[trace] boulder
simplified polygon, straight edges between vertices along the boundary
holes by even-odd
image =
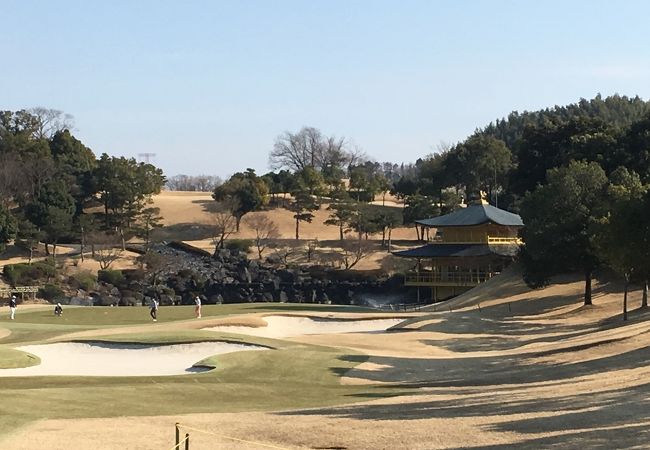
[[[81,306],[93,306],[94,304],[94,298],[89,296],[87,297],[72,296],[69,300],[68,304],[72,305]]]

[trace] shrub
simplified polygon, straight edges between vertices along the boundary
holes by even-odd
[[[253,245],[253,241],[246,239],[235,239],[225,242],[225,248],[229,250],[240,251],[238,252],[248,253]]]
[[[125,280],[124,275],[121,270],[99,270],[98,273],[98,280],[115,286],[120,286],[124,284]]]
[[[86,291],[90,291],[94,288],[97,281],[97,277],[88,271],[83,271],[74,274],[69,277],[69,282],[72,287],[82,289]]]
[[[125,269],[121,271],[124,276],[126,282],[137,282],[141,281],[145,279],[145,271],[140,269]]]
[[[40,281],[49,280],[55,276],[56,269],[54,265],[49,262],[36,262],[30,265],[26,263],[13,264],[4,266],[3,272],[12,285],[25,285]]]
[[[60,298],[64,296],[64,292],[57,286],[52,284],[47,284],[38,290],[38,295],[41,297],[49,301],[54,300]]]

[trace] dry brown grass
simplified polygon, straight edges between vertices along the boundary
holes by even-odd
[[[215,434],[190,431],[193,448],[253,449],[262,447],[227,439],[223,435],[275,445],[282,448],[413,449],[448,448],[647,448],[650,404],[650,362],[647,357],[650,332],[650,312],[639,309],[641,292],[635,288],[630,295],[630,322],[621,322],[622,286],[617,282],[597,279],[594,284],[594,306],[582,307],[583,280],[576,276],[559,277],[547,288],[533,291],[525,286],[515,268],[500,277],[407,321],[400,330],[392,333],[299,336],[290,341],[337,347],[369,355],[342,378],[342,382],[372,386],[386,384],[420,389],[407,395],[316,410],[269,412],[244,411],[239,413],[70,420],[46,420],[23,427],[2,441],[7,449],[51,449],[92,448],[99,450],[123,448],[171,448],[175,421]],[[224,319],[159,325],[156,330],[224,324],[263,326],[263,315],[251,314]],[[284,233],[293,233],[289,212],[277,211],[277,221],[284,221]],[[183,214],[195,220],[202,215],[196,203]],[[101,332],[136,332],[138,328],[124,327]],[[325,236],[315,228],[305,236]],[[65,336],[90,337],[94,331]],[[166,197],[194,198],[180,193]]]
[[[603,281],[594,283],[594,307],[581,307],[582,279],[564,276],[545,289],[530,291],[512,272],[477,291],[436,307],[443,310],[415,316],[407,329],[395,333],[299,336],[291,341],[347,348],[366,353],[369,357],[347,373],[342,382],[369,385],[385,384],[422,387],[414,394],[315,410],[280,412],[250,412],[154,417],[41,421],[20,430],[3,442],[9,448],[68,448],[71,442],[79,448],[93,447],[98,450],[122,448],[169,448],[175,421],[213,434],[190,430],[193,448],[217,448],[254,449],[255,445],[227,439],[223,435],[290,448],[404,448],[415,449],[442,448],[645,448],[647,438],[644,431],[650,424],[648,390],[647,337],[650,333],[649,312],[639,311],[640,291],[635,289],[630,298],[631,320],[624,327],[620,319],[621,285]],[[261,315],[257,314],[229,318],[227,323],[260,325]],[[458,308],[451,312],[444,307],[455,302]]]
[[[188,223],[205,224],[210,223],[210,213],[208,209],[213,202],[210,193],[204,193],[169,191],[164,191],[160,194],[153,197],[153,206],[159,208],[165,226]],[[323,225],[330,213],[326,209],[328,204],[324,204],[320,210],[314,212],[314,217],[311,223],[300,222],[300,240],[335,240],[339,238],[339,229],[335,226]],[[295,239],[295,220],[292,212],[282,208],[277,208],[272,210],[249,213],[246,217],[260,215],[266,216],[278,226],[281,239]],[[415,231],[410,228],[403,227],[393,230],[393,240],[415,239]],[[242,223],[240,231],[231,235],[230,239],[252,239],[255,235],[254,231]],[[390,205],[397,205],[393,201]]]

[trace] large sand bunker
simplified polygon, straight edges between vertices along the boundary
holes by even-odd
[[[236,326],[220,326],[204,328],[206,330],[241,334],[271,338],[282,338],[307,335],[373,332],[383,331],[403,321],[403,319],[376,319],[354,320],[337,320],[324,318],[286,316],[267,316],[262,319],[267,323],[267,326],[258,327]]]
[[[35,366],[0,370],[0,377],[56,375],[65,376],[153,376],[186,374],[210,370],[206,367],[197,367],[193,365],[210,356],[246,350],[264,350],[266,347],[218,342],[205,342],[186,344],[160,345],[97,343],[60,343],[17,347],[17,349],[38,356],[41,360],[41,364]]]

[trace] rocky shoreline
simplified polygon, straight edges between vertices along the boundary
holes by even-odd
[[[323,266],[285,267],[271,257],[262,262],[249,259],[241,252],[224,249],[214,255],[181,242],[172,242],[165,244],[156,244],[152,250],[164,257],[165,265],[158,271],[156,283],[152,282],[151,274],[144,271],[134,270],[123,270],[124,282],[114,284],[99,282],[97,288],[91,292],[77,291],[66,303],[79,305],[122,306],[147,305],[154,296],[163,305],[192,304],[195,296],[200,295],[205,304],[260,302],[280,302],[355,305],[373,305],[379,298],[379,303],[394,303],[391,299],[399,299],[398,303],[409,303],[410,291],[403,286],[403,277],[398,275],[390,277],[378,271],[346,271]]]

